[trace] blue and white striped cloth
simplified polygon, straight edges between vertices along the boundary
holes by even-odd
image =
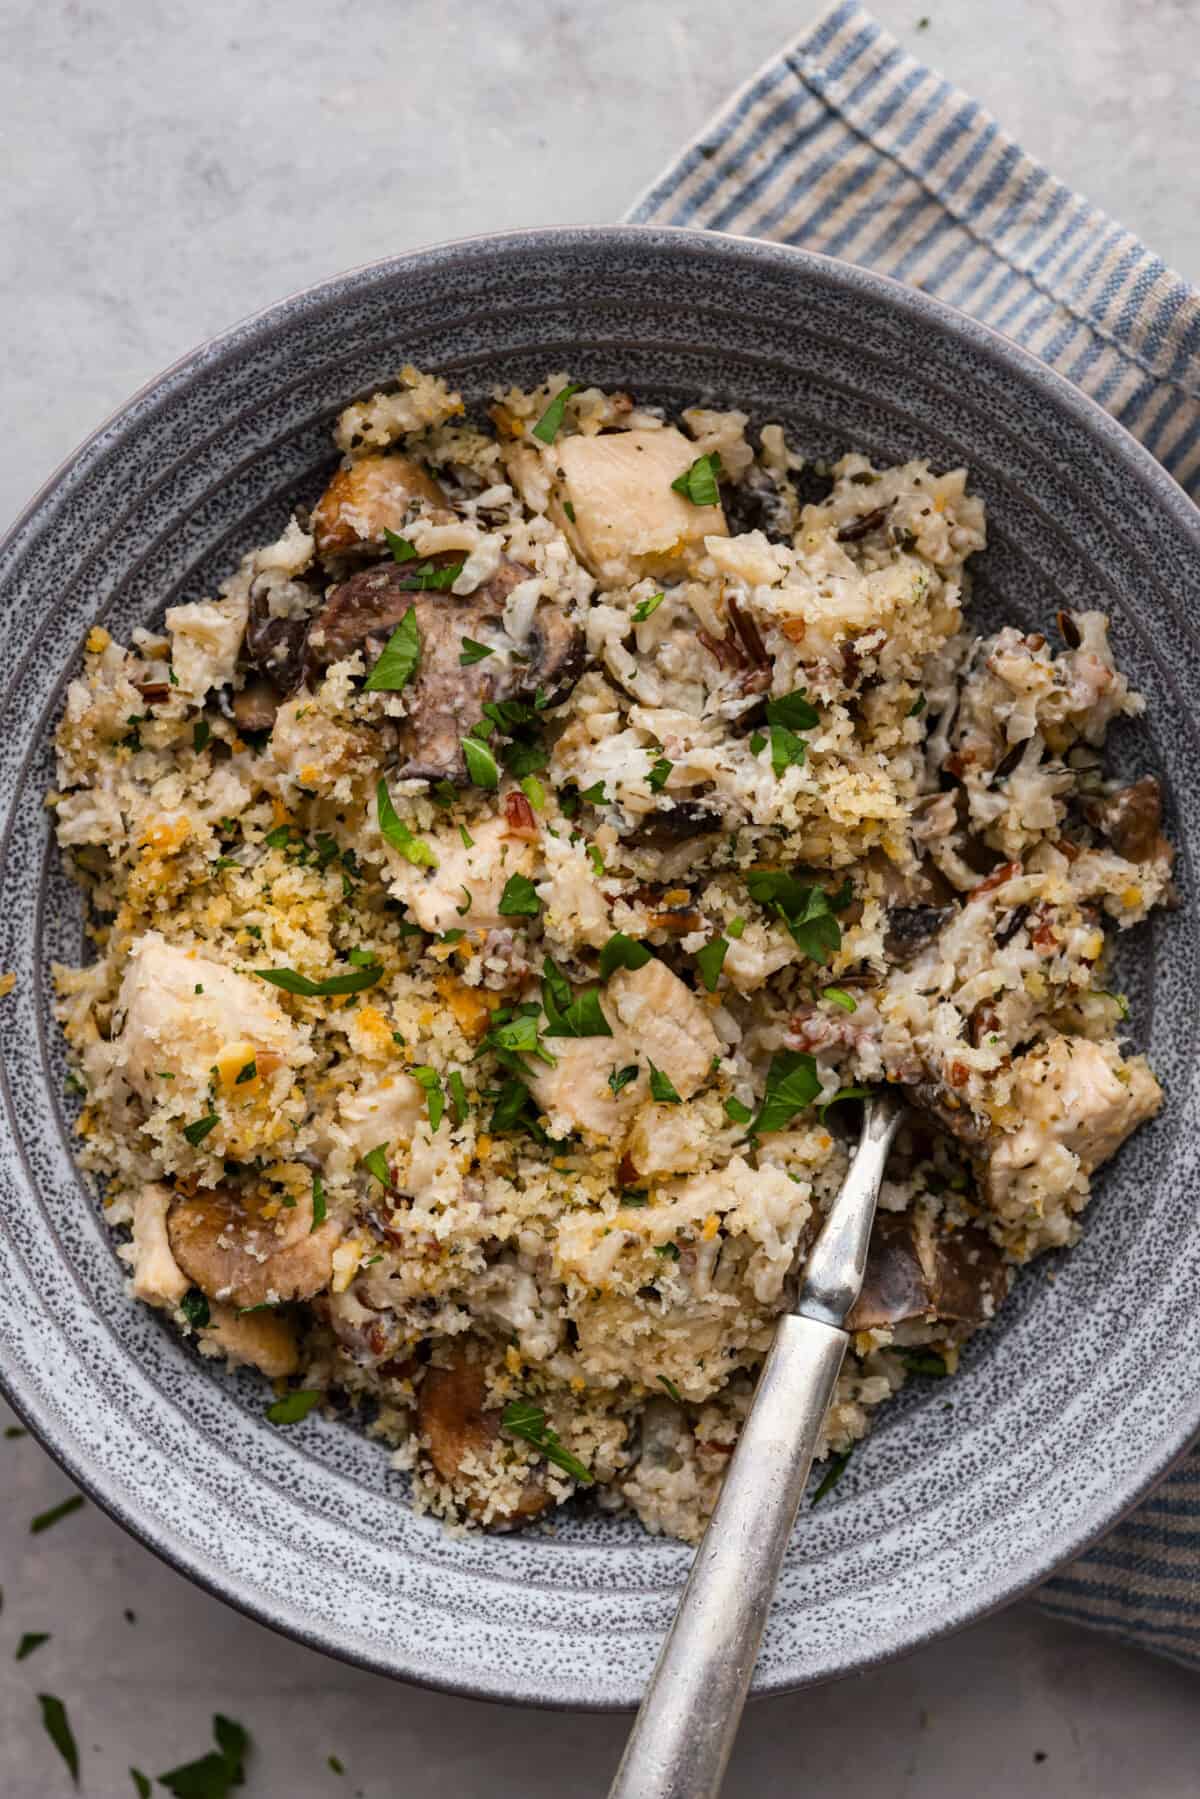
[[[839,3],[752,79],[651,188],[628,216],[636,222],[699,227],[789,242],[856,262],[923,288],[1011,336],[1078,384],[1141,440],[1194,498],[1200,498],[1200,296],[1133,237],[1027,156],[978,105],[908,54],[858,5]],[[1039,1591],[1044,1608],[1200,1667],[1200,1452],[1193,1450],[1131,1517]]]

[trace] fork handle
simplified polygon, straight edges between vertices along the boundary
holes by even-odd
[[[811,1317],[791,1314],[781,1316],[732,1462],[609,1793],[609,1799],[716,1799],[738,1728],[775,1585],[849,1339],[845,1331]]]

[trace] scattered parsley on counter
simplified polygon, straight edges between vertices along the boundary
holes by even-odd
[[[157,1781],[177,1799],[228,1799],[233,1790],[245,1784],[245,1761],[250,1745],[248,1734],[241,1725],[217,1713],[213,1720],[213,1733],[217,1748],[200,1758],[159,1775]]]
[[[79,1761],[77,1745],[62,1701],[53,1695],[39,1694],[38,1699],[41,1710],[44,1729],[66,1764],[75,1785],[79,1783]]]
[[[23,1661],[43,1644],[50,1640],[50,1633],[40,1632],[26,1632],[21,1636],[14,1660]]]

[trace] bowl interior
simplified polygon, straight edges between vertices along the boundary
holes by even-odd
[[[551,1534],[453,1538],[410,1512],[385,1451],[353,1430],[314,1418],[283,1433],[263,1421],[263,1382],[204,1369],[153,1314],[131,1302],[94,1200],[75,1171],[48,965],[81,957],[80,906],[49,839],[41,797],[54,780],[49,737],[86,630],[97,619],[116,635],[160,618],[165,605],[210,591],[245,549],[272,536],[335,464],[328,429],[339,408],[410,361],[451,378],[469,402],[558,369],[677,407],[703,399],[786,424],[789,441],[813,457],[857,448],[884,462],[921,454],[940,467],[966,462],[989,510],[989,547],[977,564],[975,617],[1044,629],[1060,606],[1108,610],[1120,662],[1148,699],[1144,718],[1114,734],[1117,767],[1158,773],[1166,788],[1184,906],[1122,942],[1118,975],[1133,1001],[1129,1030],[1167,1085],[1169,1108],[1102,1176],[1081,1246],[1028,1271],[953,1383],[916,1382],[884,1413],[833,1495],[799,1520],[756,1676],[757,1690],[778,1690],[864,1665],[997,1605],[1082,1544],[1137,1496],[1200,1422],[1195,1380],[1200,1234],[1194,1208],[1197,939],[1190,860],[1197,842],[1200,532],[1184,496],[1109,420],[1016,350],[932,303],[857,270],[784,249],[686,233],[622,228],[477,240],[362,270],[286,302],[176,365],[98,432],[37,499],[0,551],[5,648],[0,739],[0,964],[19,978],[0,1015],[7,1136],[0,1158],[0,1341],[8,1393],[68,1469],[128,1527],[214,1591],[314,1645],[408,1678],[480,1694],[549,1704],[622,1705],[637,1700],[690,1555],[625,1521],[566,1515]]]

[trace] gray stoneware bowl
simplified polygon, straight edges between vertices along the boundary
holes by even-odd
[[[1021,1278],[996,1327],[972,1344],[958,1380],[916,1383],[887,1411],[822,1509],[801,1514],[755,1681],[774,1692],[868,1665],[971,1619],[1017,1594],[1104,1529],[1148,1487],[1200,1425],[1200,1247],[1194,1047],[1200,978],[1191,860],[1200,839],[1200,517],[1161,469],[1101,411],[1016,347],[924,296],[839,262],[764,244],[681,231],[618,228],[532,232],[439,247],[353,272],[286,301],[183,359],[99,430],[38,495],[0,551],[5,640],[0,766],[3,831],[0,968],[16,971],[17,989],[0,1007],[5,1138],[0,1142],[0,1350],[10,1399],[67,1471],[129,1530],[208,1589],[306,1643],[388,1673],[471,1694],[545,1704],[609,1707],[636,1701],[679,1592],[690,1554],[626,1521],[564,1516],[553,1533],[452,1537],[411,1512],[383,1448],[317,1416],[285,1432],[264,1421],[264,1383],[204,1368],[153,1313],[131,1302],[95,1203],[75,1171],[47,965],[80,956],[80,908],[52,847],[41,798],[52,780],[51,729],[88,626],[99,618],[116,634],[161,618],[165,604],[207,593],[246,548],[275,534],[294,500],[312,501],[333,464],[328,427],[338,410],[410,360],[445,375],[477,403],[495,382],[534,381],[555,368],[679,406],[703,394],[784,424],[804,451],[968,464],[990,511],[990,543],[978,576],[979,612],[1044,627],[1059,606],[1106,608],[1122,662],[1149,700],[1145,721],[1116,733],[1122,762],[1163,776],[1186,905],[1127,942],[1120,979],[1134,997],[1131,1027],[1167,1084],[1169,1108],[1102,1177],[1081,1247]]]

